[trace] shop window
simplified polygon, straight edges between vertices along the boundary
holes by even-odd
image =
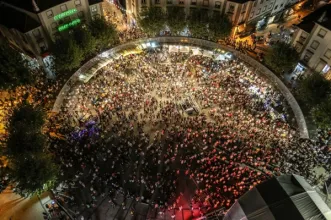
[[[60,8],[62,12],[67,11],[67,7],[64,3],[64,5],[61,5]]]
[[[52,10],[48,10],[46,13],[47,17],[49,18],[53,17],[53,14]]]
[[[74,2],[76,6],[81,6],[81,1],[79,0],[75,0]]]
[[[195,0],[191,0],[191,5],[197,5],[197,1]]]
[[[310,47],[314,49],[315,51],[317,49],[320,43],[318,41],[314,40],[311,44]]]
[[[326,58],[330,59],[331,57],[331,49],[327,49],[327,50],[324,55]]]
[[[220,9],[221,7],[221,2],[220,1],[216,1],[215,4],[215,8]]]
[[[317,35],[322,38],[324,38],[325,34],[326,36],[327,31],[325,31],[325,30],[321,28],[318,33]]]

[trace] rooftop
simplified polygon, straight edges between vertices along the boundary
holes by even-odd
[[[307,16],[302,19],[303,21],[297,25],[299,28],[309,33],[311,32],[315,24],[315,23],[319,24],[324,27],[330,30],[331,30],[331,4],[328,4],[316,10]]]
[[[60,4],[70,1],[71,0],[34,0],[34,1],[39,9],[39,12],[41,12]],[[33,1],[33,0],[1,0],[7,3],[15,6],[26,10],[31,12],[38,13],[34,10]]]
[[[0,4],[0,24],[1,24],[5,26],[9,29],[13,28],[23,33],[25,33],[31,30],[40,26],[40,23],[33,19],[29,16],[23,13],[9,7]],[[9,18],[16,18],[14,19],[7,19]]]

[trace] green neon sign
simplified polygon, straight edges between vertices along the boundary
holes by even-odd
[[[71,15],[77,13],[77,9],[72,9],[68,10],[55,16],[54,15],[54,20],[56,21],[62,19]]]
[[[75,26],[81,22],[81,21],[80,19],[76,19],[74,20],[69,23],[62,25],[58,27],[58,31],[61,31],[59,32],[66,30],[71,27]]]

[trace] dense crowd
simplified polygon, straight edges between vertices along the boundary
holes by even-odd
[[[125,197],[132,197],[138,202],[148,203],[161,210],[181,209],[183,205],[178,198],[185,194],[190,208],[199,208],[199,215],[220,207],[229,208],[235,200],[248,190],[274,175],[285,173],[297,173],[313,180],[315,173],[311,170],[321,162],[328,160],[325,156],[326,146],[321,151],[318,145],[306,140],[299,140],[284,97],[249,67],[238,60],[219,60],[194,53],[170,53],[167,47],[147,50],[140,54],[132,54],[112,61],[87,83],[76,85],[65,99],[61,112],[51,119],[48,126],[50,133],[56,133],[52,138],[51,151],[55,153],[63,168],[61,174],[67,186],[90,189],[91,194],[82,204],[88,208],[95,206],[98,195],[113,197],[115,191],[121,190]],[[110,198],[109,203],[114,204],[114,200]]]

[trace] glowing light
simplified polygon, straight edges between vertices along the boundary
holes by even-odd
[[[81,22],[81,21],[80,19],[76,19],[74,20],[69,23],[59,26],[58,29],[60,32],[66,30],[71,27],[75,26]]]
[[[56,21],[69,16],[73,14],[77,13],[77,9],[72,9],[68,10],[55,16],[54,15],[54,20]]]

